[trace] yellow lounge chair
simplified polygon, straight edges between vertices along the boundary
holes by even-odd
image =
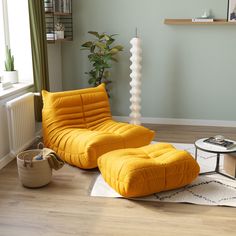
[[[144,127],[113,121],[111,115],[108,97],[104,86],[103,84],[95,88],[90,88],[78,90],[50,93],[44,90],[42,91],[43,101],[44,104],[42,113],[43,119],[43,136],[45,146],[55,151],[63,160],[72,165],[82,168],[89,169],[97,167],[97,160],[99,156],[110,151],[118,149],[141,147],[150,143],[154,137],[154,132]]]

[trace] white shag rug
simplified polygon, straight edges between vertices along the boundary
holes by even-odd
[[[174,190],[157,193],[151,195],[146,197],[131,198],[137,200],[153,201],[164,202],[180,202],[204,205],[210,205],[227,206],[236,207],[236,181],[220,175],[218,174],[214,174],[212,175],[201,175],[194,181],[190,184],[182,188]],[[111,197],[113,198],[122,197],[105,182],[101,175],[99,175],[96,180],[91,192],[91,196],[102,197]],[[205,171],[215,170],[216,158],[215,154],[205,152],[198,150],[198,162],[201,168],[201,172],[207,172]],[[182,149],[186,150],[191,153],[194,158],[195,152],[195,148],[193,144],[185,144],[171,143],[178,149]],[[223,157],[221,157],[220,165],[222,168],[223,161]]]

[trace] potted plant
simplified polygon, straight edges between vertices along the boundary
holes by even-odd
[[[99,34],[98,32],[90,31],[88,33],[96,37],[94,41],[88,41],[83,44],[82,45],[82,50],[87,50],[90,52],[88,56],[89,60],[90,61],[92,65],[92,69],[88,72],[85,73],[89,76],[88,83],[94,85],[92,86],[97,86],[102,83],[108,84],[111,83],[110,77],[111,75],[109,70],[112,66],[112,61],[118,62],[117,58],[115,57],[119,52],[123,50],[123,46],[119,45],[112,46],[115,40],[114,37],[116,35],[109,35],[105,33]],[[107,91],[108,89],[106,85]]]
[[[64,32],[65,28],[63,24],[61,23],[56,23],[55,26],[55,31],[56,39],[64,39]]]
[[[6,83],[6,82],[17,83],[18,81],[18,73],[14,68],[14,57],[11,53],[11,49],[7,46],[6,47],[6,55],[5,66],[5,70],[3,76],[3,82]]]

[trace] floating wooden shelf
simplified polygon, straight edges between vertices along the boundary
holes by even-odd
[[[72,37],[68,37],[68,38],[61,39],[51,40],[47,40],[48,44],[49,43],[61,42],[72,41]]]
[[[173,25],[236,25],[236,22],[229,22],[225,19],[214,19],[214,21],[212,22],[192,22],[192,19],[165,19],[164,22],[164,24]]]

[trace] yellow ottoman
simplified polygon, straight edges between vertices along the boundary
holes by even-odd
[[[179,188],[190,183],[198,176],[200,169],[199,165],[189,153],[183,150],[176,150],[171,144],[165,143],[160,143],[137,148],[122,149],[109,152],[99,157],[98,162],[98,166],[105,181],[122,196],[127,197],[134,197],[143,196],[158,192]]]

